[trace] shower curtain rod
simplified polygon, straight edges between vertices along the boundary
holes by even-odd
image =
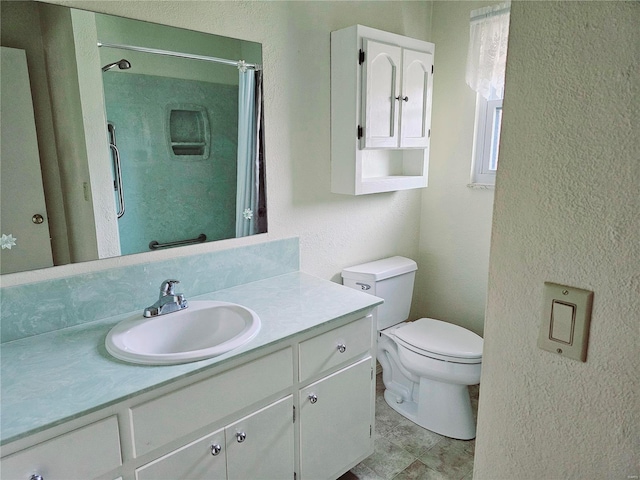
[[[261,70],[261,66],[257,64],[246,63],[242,60],[237,61],[214,57],[170,51],[136,46],[98,42],[98,47],[103,47],[114,48],[133,51],[183,58],[219,63],[232,66],[235,66],[240,69],[247,69]]]
[[[506,13],[510,13],[510,2],[507,2],[504,4],[493,6],[486,7],[475,10],[470,13],[470,22],[477,21],[483,19],[501,15]]]

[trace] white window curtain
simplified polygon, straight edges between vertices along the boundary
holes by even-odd
[[[472,11],[470,23],[470,36],[467,59],[466,72],[466,83],[475,91],[488,100],[493,95],[503,99],[504,93],[504,84],[508,39],[510,12],[510,2],[492,6]]]

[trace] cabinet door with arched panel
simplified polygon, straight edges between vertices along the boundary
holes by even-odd
[[[363,38],[363,46],[365,58],[365,63],[363,71],[363,94],[364,119],[363,126],[364,132],[362,148],[392,148],[398,146],[398,126],[400,78],[402,55],[402,51],[399,47]]]
[[[403,48],[402,77],[402,100],[400,124],[400,148],[427,148],[429,144],[432,95],[432,78],[433,54],[426,52],[422,52]]]

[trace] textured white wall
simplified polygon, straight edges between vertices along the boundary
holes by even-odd
[[[465,84],[465,75],[470,11],[495,2],[459,2],[443,1],[433,3],[432,22],[432,41],[436,46],[432,124],[432,134],[429,179],[429,187],[423,191],[420,236],[419,268],[416,278],[414,308],[419,314],[452,322],[482,334],[484,322],[491,222],[493,202],[493,190],[469,189],[473,142],[476,94]]]
[[[352,197],[330,193],[330,32],[357,23],[425,40],[429,40],[430,6],[429,2],[344,2],[318,1],[314,2],[140,1],[51,1],[55,3],[254,41],[262,43],[264,63],[267,177],[269,233],[266,239],[300,236],[302,270],[320,277],[340,281],[340,270],[348,265],[396,254],[417,258],[419,238],[421,190]],[[110,266],[162,258],[156,253],[118,258],[38,272],[30,272],[3,280],[3,284],[15,284]],[[162,257],[182,255],[265,240],[265,236],[162,252]]]
[[[489,287],[474,479],[625,479],[639,476],[640,413],[640,152],[638,130],[640,115],[640,2],[512,2],[503,127],[492,236]],[[595,291],[587,363],[576,362],[536,348],[541,316],[543,281],[552,281]]]

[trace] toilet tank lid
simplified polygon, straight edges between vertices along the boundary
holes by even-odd
[[[401,256],[393,256],[395,257],[386,258],[350,267],[343,269],[342,274],[342,278],[371,281],[378,281],[404,274],[417,270],[417,265],[415,261]]]

